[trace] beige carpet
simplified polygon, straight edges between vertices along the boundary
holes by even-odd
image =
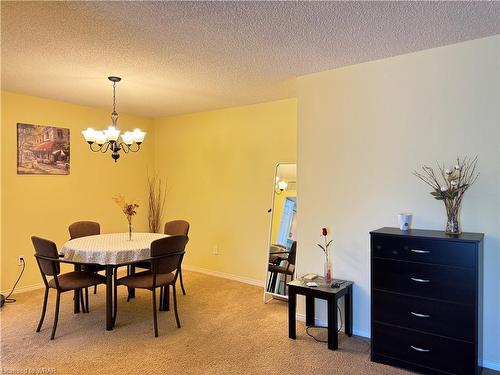
[[[306,335],[303,323],[297,323],[297,340],[288,339],[287,304],[276,300],[264,306],[261,288],[196,273],[185,273],[186,296],[179,295],[179,310],[182,328],[177,330],[173,311],[159,313],[159,338],[154,337],[152,327],[151,296],[148,291],[138,291],[136,300],[126,303],[124,287],[120,288],[117,323],[114,331],[104,331],[104,286],[100,286],[97,296],[91,295],[91,314],[72,314],[72,293],[63,294],[58,330],[55,341],[49,341],[55,298],[50,299],[45,322],[41,332],[35,333],[43,297],[42,290],[15,295],[18,301],[5,307],[0,314],[1,322],[1,373],[14,373],[18,370],[34,373],[35,369],[55,369],[57,374],[177,373],[184,374],[407,374],[402,370],[369,362],[369,341],[358,337],[348,338],[342,334],[339,338],[339,350],[335,352],[327,350],[326,344],[316,342]],[[326,339],[324,330],[319,334]]]

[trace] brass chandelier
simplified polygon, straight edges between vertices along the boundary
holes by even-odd
[[[120,131],[117,127],[118,114],[116,111],[116,83],[120,82],[122,78],[115,76],[111,76],[107,78],[113,83],[113,109],[111,116],[112,124],[105,130],[94,130],[92,127],[82,131],[83,136],[93,152],[98,152],[105,153],[110,150],[111,156],[116,163],[120,156],[120,151],[126,153],[139,151],[140,147],[144,140],[146,133],[139,129],[135,129],[132,131],[127,131],[121,134],[121,141],[120,138]]]

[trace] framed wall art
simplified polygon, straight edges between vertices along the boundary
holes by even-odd
[[[17,125],[17,174],[24,174],[68,175],[70,172],[70,129],[48,126],[19,123]]]

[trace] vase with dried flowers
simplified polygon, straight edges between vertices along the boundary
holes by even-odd
[[[325,255],[324,276],[326,282],[329,283],[332,281],[332,270],[329,253],[329,247],[331,244],[333,240],[328,240],[328,232],[327,228],[322,228],[321,231],[321,236],[324,237],[324,245],[322,244],[318,244],[318,245],[323,251]]]
[[[461,206],[464,194],[477,179],[480,173],[476,172],[478,159],[477,155],[473,158],[466,157],[462,159],[458,158],[454,167],[445,169],[445,165],[437,165],[441,178],[438,177],[432,168],[424,165],[422,168],[425,173],[414,172],[414,175],[418,177],[433,189],[430,193],[435,199],[443,201],[446,209],[447,216],[446,233],[456,235],[461,234],[460,221],[460,214]]]
[[[132,239],[132,219],[135,214],[136,216],[136,210],[139,206],[138,204],[134,203],[127,203],[122,195],[117,195],[113,197],[114,202],[121,208],[126,217],[128,222],[128,226],[129,240],[130,242]]]

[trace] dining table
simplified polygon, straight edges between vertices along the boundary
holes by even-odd
[[[113,278],[116,274],[118,267],[132,265],[135,263],[149,259],[151,256],[151,243],[158,239],[168,237],[168,235],[155,233],[135,233],[134,231],[129,239],[129,233],[111,233],[88,236],[72,239],[63,244],[60,251],[60,255],[67,261],[75,264],[75,270],[79,270],[83,265],[101,265],[105,267],[106,283],[106,330],[112,330],[116,316],[116,302],[113,304]],[[78,291],[75,292],[74,310],[75,314],[79,312],[79,298]]]

